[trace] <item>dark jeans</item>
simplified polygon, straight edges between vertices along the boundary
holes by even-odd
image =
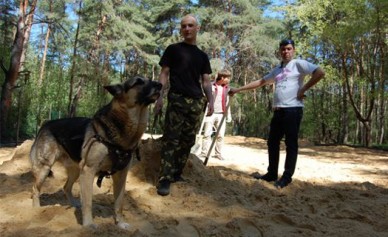
[[[268,172],[269,175],[277,177],[278,171],[279,160],[280,146],[280,142],[284,135],[285,136],[286,156],[283,178],[289,179],[291,182],[291,178],[294,173],[296,165],[298,153],[298,137],[300,126],[301,121],[303,116],[303,107],[292,107],[290,108],[282,108],[275,110],[271,121],[270,128],[269,138],[267,143],[268,147],[269,161]]]

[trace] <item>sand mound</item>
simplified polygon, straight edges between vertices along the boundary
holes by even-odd
[[[265,141],[256,138],[234,137],[227,137],[225,148],[226,161],[210,160],[207,166],[203,166],[203,161],[195,155],[191,155],[183,174],[187,182],[174,183],[171,187],[171,194],[165,197],[157,196],[155,186],[157,180],[160,158],[160,139],[143,139],[140,149],[141,161],[135,161],[128,175],[124,208],[124,216],[133,227],[127,231],[122,230],[113,225],[113,199],[111,179],[104,179],[101,189],[94,185],[93,210],[95,221],[99,226],[96,231],[80,226],[81,215],[80,210],[69,206],[61,189],[65,181],[65,172],[59,165],[53,167],[54,177],[46,180],[41,197],[42,208],[32,208],[31,191],[33,178],[31,174],[28,156],[32,141],[27,141],[14,149],[0,148],[0,236],[130,236],[142,237],[147,236],[247,236],[388,236],[388,154],[374,150],[345,147],[317,147],[307,143],[302,146],[293,183],[284,189],[278,191],[271,183],[255,180],[249,176],[254,171],[265,172],[267,163]],[[77,182],[73,190],[74,196],[79,197],[79,187]]]

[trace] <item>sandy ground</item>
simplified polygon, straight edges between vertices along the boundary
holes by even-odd
[[[307,143],[301,142],[300,154],[293,182],[284,189],[276,189],[273,184],[253,179],[250,174],[257,171],[264,174],[267,166],[267,154],[265,141],[260,138],[226,137],[225,154],[226,161],[220,161],[211,158],[205,167],[202,160],[193,154],[190,158],[184,172],[185,182],[172,184],[170,196],[162,197],[157,195],[154,185],[157,176],[159,140],[143,140],[141,147],[141,162],[135,162],[128,175],[124,208],[125,217],[131,225],[130,230],[121,230],[113,224],[113,198],[111,180],[105,179],[101,188],[94,185],[93,215],[98,229],[85,228],[80,225],[81,213],[79,209],[69,206],[61,189],[66,179],[63,168],[57,164],[53,169],[54,177],[46,180],[41,197],[42,208],[32,208],[31,191],[33,178],[31,174],[28,154],[33,141],[26,141],[15,149],[7,148],[0,148],[0,236],[71,236],[133,236],[137,237],[154,236],[162,237],[233,236],[251,237],[262,236],[377,236],[388,236],[388,152],[342,146],[313,146]],[[74,196],[79,197],[79,186],[77,182],[73,190]],[[280,168],[284,163],[284,153],[282,152]]]

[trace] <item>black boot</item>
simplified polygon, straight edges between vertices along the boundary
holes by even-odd
[[[283,175],[279,180],[275,182],[275,187],[279,188],[283,188],[287,186],[292,182],[292,178],[290,178],[286,176]]]
[[[171,182],[169,180],[165,179],[164,179],[160,181],[159,182],[157,186],[157,193],[162,196],[164,196],[169,195],[170,191],[170,186]]]
[[[260,174],[256,172],[252,174],[252,178],[253,177],[256,179],[260,179],[264,180],[268,182],[275,181],[277,180],[277,175],[275,175],[268,173],[264,175],[260,175]]]

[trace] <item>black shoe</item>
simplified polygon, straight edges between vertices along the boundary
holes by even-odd
[[[291,183],[292,179],[290,178],[281,177],[278,181],[275,182],[275,187],[278,188],[283,188],[287,186],[287,185]]]
[[[164,196],[169,195],[170,191],[170,186],[171,182],[169,180],[165,179],[160,181],[159,182],[157,188],[157,193],[162,196]]]
[[[257,172],[256,172],[252,174],[252,178],[253,177],[256,179],[260,179],[264,180],[268,182],[275,181],[277,180],[277,176],[275,175],[268,174],[268,173],[264,175],[261,175]]]

